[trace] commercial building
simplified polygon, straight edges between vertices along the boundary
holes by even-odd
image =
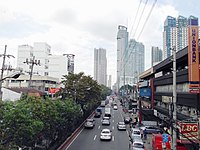
[[[158,64],[154,66],[150,69],[142,73],[139,77],[141,81],[139,84],[140,86],[140,120],[156,120],[165,124],[168,128],[172,126],[173,120],[177,124],[179,131],[178,139],[189,147],[195,146],[198,141],[198,128],[200,109],[200,73],[199,66],[199,51],[200,47],[198,37],[198,18],[192,16],[189,17],[188,36],[188,46],[176,52],[176,93],[177,95],[176,100],[176,104],[174,104],[173,99],[173,68],[173,55],[167,58]],[[173,111],[177,111],[177,117],[175,121],[172,114]],[[184,127],[191,128],[191,130],[187,132],[183,130]],[[177,110],[174,110],[174,105],[176,105]]]
[[[101,48],[97,49],[95,47],[94,52],[94,78],[99,84],[103,84],[103,85],[107,86],[107,62],[106,53],[106,49]]]
[[[35,42],[33,46],[27,45],[22,45],[18,46],[18,47],[17,68],[23,70],[23,72],[28,73],[30,73],[31,67],[31,66],[33,59],[37,62],[38,65],[34,65],[33,68],[33,74],[37,74],[43,76],[48,76],[58,78],[60,82],[63,76],[68,74],[68,72],[74,72],[74,56],[73,54],[53,55],[51,53],[51,48],[47,43],[43,42]],[[25,62],[31,62],[29,63],[23,63]]]

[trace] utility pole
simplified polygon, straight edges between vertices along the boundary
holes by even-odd
[[[11,57],[16,58],[12,55],[6,55],[7,44],[6,46],[5,44],[5,47],[4,54],[1,54],[0,57],[3,56],[2,68],[1,69],[0,83],[0,100],[2,100],[2,89],[1,91],[3,80],[3,75],[5,68],[5,61],[6,57],[10,58]]]
[[[40,65],[40,60],[36,60],[34,55],[33,58],[29,60],[28,61],[28,57],[24,63],[26,63],[26,64],[31,66],[30,70],[31,68],[30,72],[30,76],[29,81],[28,88],[31,88],[32,77],[33,73],[33,69],[34,65],[39,65],[40,67],[41,63]]]
[[[176,100],[177,96],[176,85],[176,50],[174,46],[172,50],[173,52],[173,100],[172,107],[173,105],[172,110],[173,114],[172,123],[172,131],[173,129],[172,135],[173,133],[172,138],[172,150],[176,150],[177,140],[177,120],[176,105]]]

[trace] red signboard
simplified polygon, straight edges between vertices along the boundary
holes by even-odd
[[[60,88],[49,88],[49,92],[50,94],[54,94],[60,90]]]
[[[193,122],[190,123],[182,122],[180,123],[179,124],[180,138],[181,142],[186,143],[191,142],[187,139],[189,139],[195,142],[198,142],[198,137],[199,139],[198,132],[198,123],[196,122],[193,123]]]

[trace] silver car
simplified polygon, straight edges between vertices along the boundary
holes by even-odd
[[[124,122],[118,122],[117,126],[118,130],[126,130],[126,126]]]
[[[93,119],[87,119],[84,125],[86,129],[87,128],[94,128],[95,124],[95,120]]]

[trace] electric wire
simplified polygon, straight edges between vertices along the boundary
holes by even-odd
[[[137,24],[136,28],[134,32],[133,37],[135,37],[135,35],[139,26],[140,23],[142,19],[142,17],[144,13],[144,11],[146,7],[148,0],[146,0],[145,4],[139,18],[139,20]]]
[[[147,24],[147,22],[153,10],[153,8],[154,8],[157,1],[158,0],[155,0],[153,4],[147,17],[141,31],[137,39],[138,40],[139,40],[140,36],[142,33],[146,24]],[[131,51],[127,59],[126,58],[125,66],[128,61],[130,57],[133,52],[134,51]],[[135,44],[133,47],[134,49],[136,45],[136,41]]]
[[[130,36],[132,34],[133,26],[134,28],[135,24],[138,14],[142,0],[140,0],[140,2],[137,10],[136,15],[133,21],[133,24],[130,31]]]

